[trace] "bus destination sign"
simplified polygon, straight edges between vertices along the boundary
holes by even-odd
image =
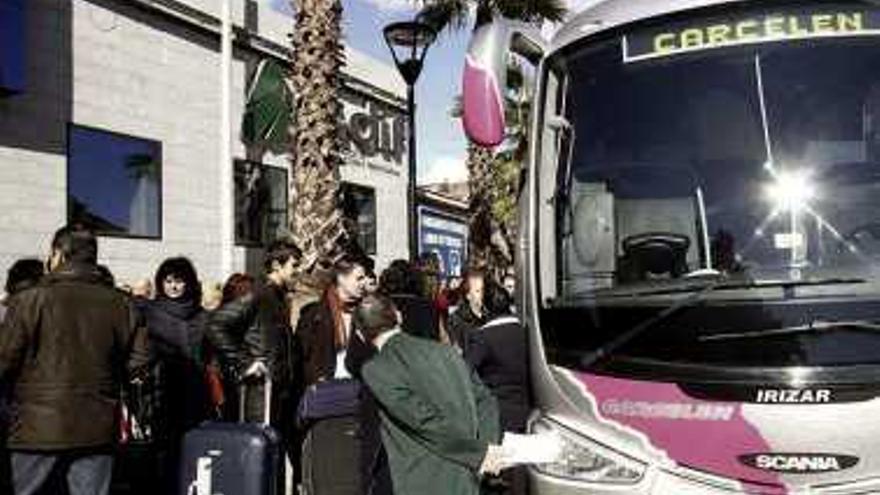
[[[703,50],[776,41],[834,37],[880,35],[880,11],[842,9],[811,12],[761,14],[737,18],[717,18],[699,22],[683,22],[658,28],[648,29],[624,36],[622,45],[624,62],[628,63]]]

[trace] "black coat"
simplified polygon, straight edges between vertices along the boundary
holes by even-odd
[[[501,421],[505,431],[524,432],[530,409],[528,373],[528,356],[526,331],[517,318],[512,316],[504,316],[490,321],[480,328],[468,334],[468,344],[464,356],[466,361],[472,365],[485,385],[492,391],[499,403]]]
[[[439,320],[437,311],[429,299],[419,296],[407,294],[391,294],[391,298],[402,316],[402,320],[401,326],[402,330],[411,335],[427,338],[432,340],[439,341]]]
[[[104,447],[114,444],[117,437],[116,420],[119,392],[131,373],[144,370],[148,359],[145,335],[135,324],[134,312],[129,300],[118,291],[105,285],[95,266],[70,264],[43,278],[37,286],[19,293],[10,299],[8,312],[0,330],[0,378],[13,382],[12,408],[13,417],[7,446],[17,449],[49,451],[76,448]]]
[[[302,387],[307,387],[320,381],[334,378],[336,370],[336,350],[334,341],[335,329],[335,322],[331,308],[325,296],[320,300],[303,307],[298,322],[296,332],[301,370]]]
[[[452,343],[464,351],[467,351],[468,341],[468,336],[485,323],[484,318],[477,316],[472,310],[467,300],[463,300],[456,311],[450,316],[449,323],[449,336]]]
[[[245,370],[256,360],[262,360],[269,370],[273,383],[272,387],[271,422],[287,436],[287,430],[293,423],[291,414],[299,395],[295,344],[290,327],[289,312],[285,290],[268,282],[251,294],[230,302],[213,312],[209,319],[207,327],[207,338],[224,368],[227,382],[237,384]],[[265,405],[259,390],[252,388],[247,401],[247,416],[251,421],[262,417]],[[231,405],[235,405],[242,398],[234,396],[239,390],[228,391]]]
[[[393,495],[393,492],[387,455],[381,440],[379,408],[375,398],[365,385],[361,390],[359,414],[360,427],[361,457],[360,469],[362,482],[361,493],[368,495]],[[345,364],[347,368],[355,378],[361,380],[361,371],[364,364],[377,354],[377,349],[370,344],[363,341],[359,335],[353,335],[347,352]]]
[[[210,404],[205,380],[203,354],[205,315],[198,301],[178,301],[161,298],[142,305],[142,313],[148,332],[153,373],[150,390],[153,432],[157,439],[177,443],[187,430],[197,425],[209,416]]]
[[[214,311],[209,319],[207,327],[207,338],[229,374],[236,380],[255,360],[264,360],[271,373],[275,388],[279,390],[287,390],[294,381],[294,346],[289,321],[289,313],[285,290],[272,284],[267,284],[260,287],[253,293],[228,303]]]

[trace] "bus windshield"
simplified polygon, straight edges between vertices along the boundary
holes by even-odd
[[[706,297],[708,304],[727,304],[721,312],[700,304],[660,322],[664,349],[677,337],[692,350],[669,350],[673,358],[710,360],[712,345],[719,347],[719,361],[760,364],[799,364],[880,361],[880,333],[875,338],[880,290],[880,13],[851,7],[815,11],[775,9],[771,12],[741,10],[718,17],[672,19],[583,43],[553,55],[549,64],[561,73],[560,108],[567,130],[556,170],[557,308],[592,308],[590,346],[595,347],[671,304],[677,292],[700,291],[707,279],[724,278]],[[804,339],[804,332],[768,333],[764,350],[753,356],[754,334],[742,339],[743,356],[729,350],[735,337],[753,330],[777,330],[808,325],[812,319],[853,322],[855,312],[865,325],[842,325],[838,334],[866,334],[872,345],[861,347],[874,354],[810,358],[789,351],[793,339]],[[811,303],[821,314],[806,315],[791,287],[807,287],[801,294],[822,295],[822,303]],[[555,328],[549,341],[574,348],[582,347]],[[625,346],[629,353],[650,347],[656,336]],[[775,354],[768,349],[772,341],[786,348]],[[784,300],[772,309],[767,298]],[[654,305],[643,313],[630,308]],[[853,311],[855,297],[864,302]]]

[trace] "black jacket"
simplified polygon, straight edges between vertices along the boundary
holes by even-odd
[[[205,313],[200,306],[200,301],[178,301],[160,297],[156,300],[147,302],[142,306],[143,317],[148,330],[153,374],[150,390],[153,432],[158,438],[177,443],[187,430],[197,425],[209,416],[210,404],[205,381],[203,356],[204,342]]]
[[[263,360],[270,371],[274,383],[273,387],[278,393],[285,394],[294,382],[294,360],[293,341],[289,321],[289,315],[285,290],[267,282],[251,294],[226,304],[212,313],[207,323],[207,338],[227,371],[234,380],[239,377],[254,360]]]
[[[392,294],[390,297],[399,311],[401,312],[402,318],[401,329],[412,335],[427,338],[432,340],[439,341],[439,319],[436,309],[429,299],[419,296],[407,294]]]
[[[331,309],[325,295],[320,301],[308,305],[303,308],[297,325],[296,334],[299,345],[300,358],[302,386],[307,387],[320,381],[333,379],[336,371],[336,352],[334,340],[335,330],[335,323]]]
[[[515,316],[503,316],[492,320],[468,334],[468,344],[463,358],[472,365],[485,385],[492,391],[499,403],[501,421],[505,431],[524,432],[530,409],[528,373],[527,335],[525,329]]]
[[[107,287],[94,265],[69,264],[48,275],[35,287],[19,293],[10,299],[8,312],[0,330],[0,376],[13,382],[12,402],[13,414],[7,446],[16,449],[54,451],[75,448],[105,447],[114,444],[117,437],[116,416],[121,388],[133,374],[145,370],[148,360],[146,334],[135,325],[135,312],[128,298],[112,287]]]
[[[468,335],[485,323],[484,318],[477,316],[472,310],[467,300],[463,300],[456,311],[450,316],[449,323],[449,336],[453,344],[457,346],[464,351],[467,351],[468,341]]]

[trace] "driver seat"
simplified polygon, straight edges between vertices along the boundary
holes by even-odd
[[[690,238],[682,234],[667,232],[646,232],[626,237],[622,242],[623,255],[619,258],[617,276],[619,283],[628,283],[646,281],[659,278],[678,278],[688,272],[687,255],[690,245]]]

